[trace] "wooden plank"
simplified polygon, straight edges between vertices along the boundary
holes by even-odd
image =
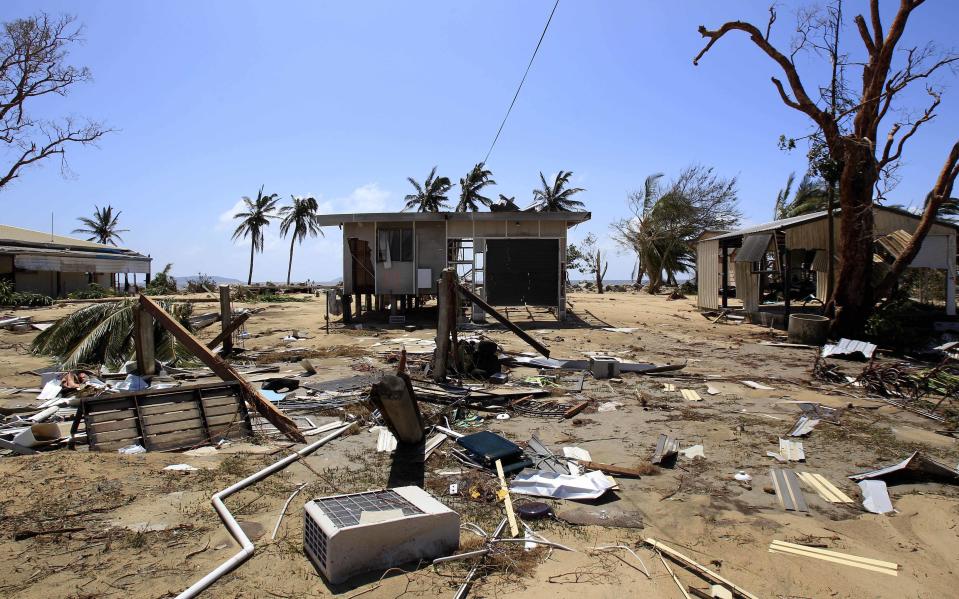
[[[461,284],[457,284],[456,289],[468,299],[482,308],[487,313],[502,324],[545,357],[549,358],[550,352],[548,349],[528,334],[497,311],[484,300],[478,296]]]
[[[812,558],[894,576],[898,576],[898,564],[835,552],[799,545],[773,541],[768,548],[770,553],[782,553]]]
[[[837,503],[854,503],[854,500],[847,495],[822,475],[817,473],[809,473],[805,473],[811,480],[815,480],[819,485],[825,489],[835,498]]]
[[[234,324],[232,317],[232,309],[229,285],[219,285],[219,295],[221,322],[221,333],[212,341],[207,345],[211,350],[221,343],[223,344],[223,353],[228,354],[232,351],[233,345],[231,335],[233,331],[240,323]],[[246,313],[248,319],[250,313]]]
[[[138,306],[134,306],[134,335],[137,370],[140,375],[144,376],[156,374],[154,327],[154,318],[147,312]]]
[[[140,406],[140,414],[144,417],[150,415],[157,415],[177,412],[197,407],[195,401],[191,400],[181,401]]]
[[[681,393],[684,399],[691,401],[702,401],[702,397],[694,390],[690,389],[681,389]]]
[[[178,449],[185,449],[208,444],[208,440],[201,428],[194,431],[188,431],[173,433],[156,437],[151,440],[151,451],[168,451]]]
[[[97,433],[104,433],[112,431],[129,429],[133,430],[137,430],[136,419],[134,418],[128,418],[119,420],[105,421],[91,424],[87,426],[88,431],[94,431]]]
[[[219,425],[228,424],[235,422],[242,422],[242,417],[238,412],[231,413],[207,417],[207,424],[211,429],[215,426]]]
[[[231,405],[218,406],[210,408],[205,408],[204,411],[207,417],[220,415],[225,414],[240,414],[240,409],[235,403]]]
[[[194,406],[185,406],[186,409],[158,414],[152,415],[144,415],[141,419],[144,426],[150,427],[150,426],[193,419],[200,418],[200,412],[198,408]]]
[[[110,441],[118,441],[127,439],[131,440],[140,438],[138,431],[134,428],[130,428],[114,431],[108,431],[103,433],[99,433],[95,430],[87,429],[87,435],[91,440],[91,444],[95,445]]]
[[[577,461],[583,468],[590,468],[595,470],[599,470],[607,474],[636,478],[640,478],[641,476],[640,472],[636,469],[589,461]]]
[[[119,410],[104,412],[96,412],[87,414],[85,418],[88,424],[94,424],[102,422],[111,422],[135,417],[135,411],[131,409],[126,410]]]
[[[757,599],[759,598],[734,584],[725,578],[679,552],[651,538],[647,538],[643,541],[648,545],[660,551],[687,568],[694,570],[704,578],[716,584],[720,584],[726,587],[735,594],[746,599]]]
[[[564,419],[568,419],[573,417],[581,412],[589,405],[589,401],[583,401],[576,404],[565,412],[563,416]]]
[[[238,403],[239,399],[236,395],[228,395],[230,396],[210,397],[204,396],[202,400],[204,409],[208,411],[214,408],[222,407],[226,406],[231,407],[236,407]]]
[[[149,426],[144,425],[144,434],[149,437],[161,434],[196,429],[203,429],[203,420],[197,416],[191,419],[185,419],[180,421],[157,424]]]
[[[684,599],[691,599],[685,588],[678,579],[661,552],[657,552],[657,554],[660,558],[665,568],[672,578],[676,585],[677,585],[684,596]]]
[[[898,564],[881,560],[837,552],[823,548],[819,548],[796,544],[778,540],[773,540],[770,546],[789,548],[805,551],[811,553],[820,554],[843,559],[890,569],[898,570],[899,566]]]
[[[223,353],[228,354],[232,349],[232,335],[234,331],[245,323],[249,319],[252,314],[251,312],[246,312],[233,319],[214,339],[207,343],[207,347],[212,350],[223,343]]]
[[[242,397],[253,405],[257,411],[294,442],[305,443],[305,439],[292,420],[264,398],[230,365],[214,354],[174,318],[149,297],[141,294],[139,297],[140,305],[146,309],[181,343],[217,375],[222,379],[239,383]]]
[[[519,532],[510,496],[503,469],[501,460],[497,459],[495,463],[498,477],[500,482],[500,487],[510,528],[511,533],[514,538],[518,536]]]

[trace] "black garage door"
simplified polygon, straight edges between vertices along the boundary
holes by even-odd
[[[491,239],[486,241],[485,283],[488,302],[493,305],[504,306],[534,305],[539,306],[556,306],[558,299],[560,278],[559,273],[559,239]]]

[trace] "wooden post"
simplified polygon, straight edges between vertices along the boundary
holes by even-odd
[[[223,343],[222,354],[227,355],[231,353],[233,348],[232,336],[228,334],[224,335],[227,331],[231,330],[232,314],[232,309],[230,299],[230,289],[228,285],[219,285],[219,294],[221,321],[221,336],[224,336],[222,343]]]
[[[254,406],[259,413],[292,441],[305,444],[305,439],[293,421],[268,401],[230,365],[210,351],[207,347],[153,300],[141,294],[139,298],[139,306],[151,315],[194,355],[224,381],[235,381],[239,383],[243,399]]]
[[[325,322],[326,334],[329,335],[330,333],[330,312],[329,314],[330,299],[329,295],[331,290],[327,290],[324,292],[325,310]]]
[[[790,298],[789,295],[791,287],[791,251],[786,247],[784,254],[783,267],[784,271],[783,278],[784,301],[785,325],[788,326],[791,308]]]
[[[443,270],[437,286],[438,314],[436,341],[436,347],[433,366],[433,379],[438,382],[444,381],[446,376],[451,338],[450,323],[456,321],[450,316],[455,308],[455,301],[453,284],[454,270],[449,267]]]
[[[342,320],[344,324],[348,324],[352,323],[351,302],[351,295],[344,292],[341,297],[342,297],[342,307],[343,313]]]
[[[728,287],[729,281],[728,252],[728,248],[724,246],[722,249],[722,308],[728,308]]]
[[[355,306],[355,313],[357,317],[361,317],[363,309],[362,300],[362,294],[356,291],[354,300]]]
[[[227,342],[231,340],[233,332],[249,319],[251,312],[245,312],[236,317],[227,328],[226,328],[212,340],[207,343],[207,347],[212,350],[213,350],[222,343],[224,347],[223,353],[225,354]]]
[[[138,373],[143,376],[156,374],[155,362],[154,319],[147,311],[135,305],[134,310],[134,319],[135,323],[134,330],[136,360]]]

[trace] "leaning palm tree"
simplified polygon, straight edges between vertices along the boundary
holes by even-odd
[[[234,215],[235,219],[241,220],[231,239],[235,240],[249,236],[251,240],[251,246],[250,263],[248,279],[248,285],[252,284],[253,265],[255,252],[263,250],[264,242],[264,228],[270,224],[270,219],[277,218],[274,213],[278,199],[277,194],[263,195],[264,186],[260,188],[255,201],[246,196],[242,198],[246,208],[246,212],[241,212]]]
[[[478,211],[478,203],[488,207],[492,204],[492,200],[484,196],[480,193],[485,186],[497,184],[492,178],[492,172],[486,168],[483,162],[476,164],[466,176],[460,179],[459,183],[461,188],[459,203],[456,207],[456,212]]]
[[[800,182],[791,201],[789,197],[795,174],[790,174],[785,188],[778,193],[774,211],[774,216],[776,220],[788,218],[825,210],[828,199],[828,189],[823,181],[806,174]]]
[[[117,246],[116,241],[122,241],[120,234],[129,231],[125,229],[119,229],[118,221],[121,211],[114,213],[111,204],[103,208],[95,207],[93,218],[79,217],[78,220],[86,227],[74,229],[72,233],[88,235],[88,241],[94,241],[106,245],[106,244]]]
[[[405,195],[406,204],[405,209],[415,208],[419,212],[439,212],[441,208],[446,208],[447,194],[453,185],[448,177],[436,177],[437,168],[435,165],[422,185],[410,176],[408,180],[415,189],[415,193]]]
[[[61,369],[72,370],[85,365],[106,365],[113,368],[119,367],[135,355],[134,329],[134,309],[137,300],[124,300],[86,306],[61,319],[40,333],[32,343],[31,349],[35,354],[54,357]],[[192,354],[183,346],[161,325],[155,322],[154,329],[155,357],[164,363],[178,359],[192,361]],[[189,318],[192,313],[192,304],[186,303],[160,302],[161,307],[176,318],[184,327],[190,330]]]
[[[287,285],[291,284],[291,272],[294,247],[296,242],[302,243],[308,235],[314,237],[318,234],[323,235],[319,225],[318,204],[314,197],[300,197],[292,196],[292,205],[284,206],[279,210],[279,214],[282,219],[280,223],[281,234],[285,236],[292,231],[288,268]]]
[[[568,188],[569,181],[573,173],[569,171],[559,171],[552,184],[548,184],[541,171],[540,173],[542,189],[533,189],[533,197],[537,204],[538,212],[570,212],[584,208],[584,203],[571,199],[574,194],[585,191],[581,188]]]

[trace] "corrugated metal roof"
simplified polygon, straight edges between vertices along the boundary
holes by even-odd
[[[734,262],[755,262],[760,261],[767,251],[772,239],[773,233],[755,233],[744,236],[742,245],[736,252]]]
[[[528,221],[566,221],[571,224],[577,224],[590,220],[591,212],[524,212],[506,211],[504,212],[402,212],[380,213],[353,213],[320,215],[318,221],[321,226],[335,226],[347,222],[401,222],[454,221],[479,222]]]
[[[105,249],[115,250],[122,249],[115,246],[101,244],[89,241],[58,235],[54,235],[48,232],[36,231],[13,226],[0,224],[0,242],[4,241],[41,246],[59,246],[76,248]]]
[[[755,233],[768,232],[772,232],[780,229],[784,229],[801,224],[823,218],[827,215],[826,211],[812,213],[774,221],[734,231],[713,237],[708,239],[722,239],[743,236]]]
[[[908,245],[912,240],[912,235],[904,230],[900,229],[886,235],[882,236],[877,239],[877,243],[889,252],[893,257],[898,259]]]
[[[856,353],[860,354],[866,359],[870,359],[877,348],[877,345],[866,342],[842,338],[837,344],[826,344],[822,350],[822,357],[837,356],[855,356]]]

